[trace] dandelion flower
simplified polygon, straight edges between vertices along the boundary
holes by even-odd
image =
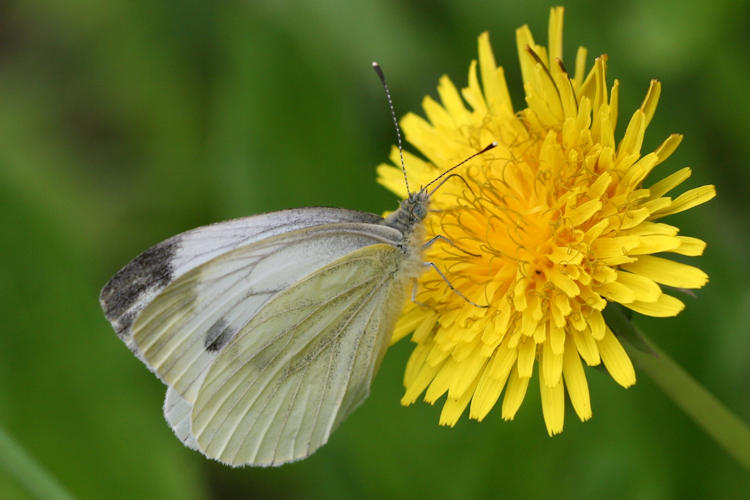
[[[502,419],[512,419],[521,405],[536,367],[545,424],[550,436],[563,431],[565,393],[579,418],[585,422],[592,414],[584,365],[604,365],[613,379],[624,388],[636,383],[630,358],[603,318],[602,311],[610,301],[647,316],[665,317],[677,315],[685,305],[661,287],[699,288],[708,281],[701,269],[671,260],[661,254],[701,255],[706,243],[696,238],[679,235],[679,228],[659,220],[710,200],[715,194],[714,186],[703,186],[674,195],[673,190],[691,175],[686,167],[653,183],[645,178],[669,157],[681,141],[681,135],[671,134],[654,152],[641,153],[645,131],[655,112],[661,84],[652,80],[642,105],[632,114],[618,143],[615,131],[618,115],[618,82],[606,84],[606,56],[600,56],[586,73],[586,49],[578,49],[572,78],[562,62],[563,8],[551,9],[548,47],[535,44],[528,26],[517,30],[517,43],[527,107],[516,112],[511,103],[502,67],[497,67],[487,33],[479,36],[478,61],[470,64],[467,87],[460,92],[445,75],[438,84],[439,102],[427,96],[422,103],[426,118],[408,113],[401,122],[407,140],[429,160],[407,155],[409,183],[419,186],[495,140],[499,146],[470,162],[432,196],[426,236],[444,235],[425,251],[427,261],[434,262],[460,294],[453,292],[436,271],[426,271],[419,280],[415,300],[407,304],[394,332],[393,342],[413,332],[411,339],[416,345],[405,368],[403,405],[411,404],[422,395],[429,404],[446,395],[439,424],[453,426],[468,406],[470,418],[482,421],[502,396]],[[378,166],[379,182],[403,198],[406,194],[395,148],[389,165]]]

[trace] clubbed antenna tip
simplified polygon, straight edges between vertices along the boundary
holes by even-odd
[[[374,70],[380,79],[383,84],[385,85],[385,79],[384,74],[381,67],[378,62],[372,61],[372,66]]]
[[[397,136],[398,149],[400,158],[401,166],[407,191],[410,195],[409,183],[407,178],[403,153],[401,134],[394,108],[392,101],[391,94],[381,67],[377,62],[372,62],[372,66],[375,72],[378,76],[384,89],[387,99],[389,108],[393,121]]]

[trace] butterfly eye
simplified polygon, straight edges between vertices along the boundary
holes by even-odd
[[[419,204],[414,207],[414,213],[419,219],[423,219],[427,214],[427,210],[425,205],[421,204]]]

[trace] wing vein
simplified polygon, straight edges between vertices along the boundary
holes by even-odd
[[[338,299],[368,284],[372,280],[368,280],[364,282],[348,288],[337,294],[325,300],[318,305],[311,311],[297,322],[275,336],[257,350],[255,354],[249,358],[244,364],[237,364],[233,371],[223,374],[226,382],[227,383],[234,378],[237,373],[249,363],[253,358],[267,349],[283,335],[299,326],[328,305]],[[216,401],[214,405],[215,410],[208,420],[212,420],[216,414],[228,399],[234,395],[238,388],[239,382],[237,382],[232,390],[227,392],[226,396],[219,401]],[[279,352],[260,367],[261,372],[271,363],[276,360],[278,356],[283,354],[284,350],[280,348]],[[251,390],[252,384],[246,387],[242,397],[238,398],[230,410],[233,410],[240,401]],[[258,389],[259,395],[249,403],[246,412],[250,410],[260,396],[265,387]],[[266,379],[270,382],[276,374],[283,368],[279,367]],[[211,444],[216,436],[214,432],[207,445]],[[256,327],[274,318],[270,317],[259,323]],[[228,416],[227,414],[219,425],[219,427],[223,426]],[[287,343],[293,340],[290,336]],[[234,434],[235,428],[230,435]]]

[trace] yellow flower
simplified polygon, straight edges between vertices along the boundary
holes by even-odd
[[[635,383],[635,373],[629,357],[604,320],[601,311],[612,301],[645,315],[664,317],[677,315],[685,305],[659,287],[698,288],[707,283],[707,275],[699,269],[654,254],[701,255],[706,244],[699,239],[678,235],[678,228],[656,220],[705,202],[715,196],[714,186],[703,186],[674,196],[669,193],[691,175],[686,167],[654,183],[645,178],[677,148],[682,136],[673,133],[653,153],[640,153],[645,131],[655,112],[661,85],[653,80],[641,107],[634,112],[619,143],[614,139],[618,108],[618,82],[607,88],[605,55],[596,59],[590,72],[585,72],[586,49],[578,48],[572,79],[562,61],[563,8],[551,9],[548,48],[536,44],[526,25],[516,32],[527,107],[516,112],[511,105],[502,67],[496,65],[487,33],[479,36],[479,59],[470,64],[468,86],[459,92],[445,75],[438,84],[440,103],[427,96],[423,102],[426,119],[408,113],[401,121],[406,138],[430,161],[407,155],[407,169],[411,185],[425,185],[437,175],[495,140],[499,146],[470,162],[433,195],[426,236],[444,235],[449,241],[438,241],[426,250],[426,260],[436,264],[462,296],[452,291],[436,271],[426,271],[419,280],[415,302],[408,302],[394,332],[394,342],[410,333],[416,346],[405,369],[403,405],[412,404],[422,393],[429,404],[448,394],[439,420],[442,425],[454,425],[468,405],[470,418],[482,420],[494,406],[505,388],[501,417],[512,420],[522,402],[537,365],[544,421],[550,436],[563,431],[565,390],[580,420],[591,418],[590,398],[582,361],[591,366],[602,362],[614,380],[625,388]],[[378,167],[379,182],[402,197],[407,195],[399,167],[385,164]],[[391,159],[398,166],[398,152],[394,149]]]

